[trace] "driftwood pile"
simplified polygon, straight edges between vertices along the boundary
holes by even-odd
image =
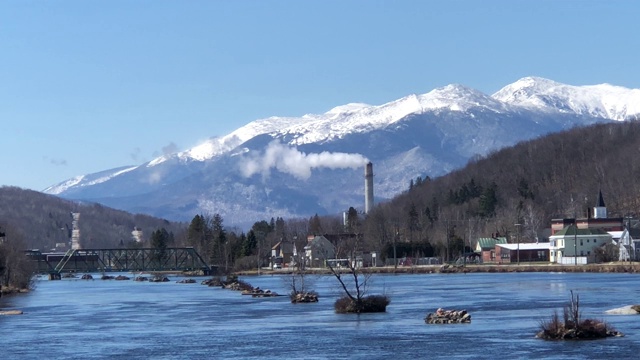
[[[290,295],[291,301],[291,303],[307,303],[318,302],[318,294],[314,292],[298,292]]]
[[[268,289],[264,290],[259,288],[260,287],[254,287],[256,288],[247,289],[242,291],[242,295],[250,295],[253,297],[266,297],[279,296],[278,294]]]
[[[434,313],[428,313],[425,319],[425,323],[430,324],[450,324],[471,323],[471,317],[469,313],[465,310],[447,310],[440,308]]]

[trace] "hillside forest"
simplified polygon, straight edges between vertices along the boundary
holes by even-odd
[[[430,178],[427,168],[406,185],[406,191],[387,202],[377,204],[368,215],[360,214],[355,210],[356,204],[347,211],[347,224],[343,224],[342,214],[326,216],[314,215],[307,219],[284,219],[277,216],[256,222],[250,230],[226,227],[221,214],[195,214],[191,223],[180,223],[138,214],[131,214],[95,204],[73,202],[36,192],[12,187],[0,187],[0,231],[26,248],[50,249],[69,240],[68,228],[71,224],[70,212],[80,212],[81,245],[86,248],[104,248],[160,245],[177,246],[193,246],[210,262],[228,271],[254,267],[261,262],[268,262],[272,247],[279,241],[295,242],[298,249],[302,249],[309,234],[334,234],[339,241],[341,235],[358,234],[359,251],[376,251],[382,263],[393,257],[393,247],[397,257],[440,257],[444,260],[452,260],[474,247],[477,238],[498,235],[523,242],[545,241],[553,218],[586,217],[597,201],[598,192],[602,191],[610,217],[636,216],[640,211],[640,187],[635,180],[640,174],[640,122],[628,121],[580,127],[523,142],[511,147],[471,159],[466,166],[441,177]],[[142,244],[133,240],[131,232],[135,227],[144,233]]]

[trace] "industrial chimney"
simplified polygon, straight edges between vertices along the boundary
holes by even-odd
[[[365,169],[365,214],[368,214],[372,207],[374,202],[373,193],[373,177],[372,162],[367,162]]]
[[[71,245],[71,249],[76,250],[81,249],[80,242],[80,232],[79,225],[80,213],[75,213],[71,212],[72,220],[72,226]]]

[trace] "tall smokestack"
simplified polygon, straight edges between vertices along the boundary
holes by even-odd
[[[81,249],[80,242],[80,232],[79,225],[80,213],[71,213],[72,219],[72,226],[71,245],[71,249],[76,250]]]
[[[373,177],[372,162],[367,162],[365,169],[365,214],[368,214],[372,207],[374,202],[373,193]]]

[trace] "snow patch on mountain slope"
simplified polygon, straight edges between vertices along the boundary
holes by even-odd
[[[401,120],[412,114],[421,114],[428,111],[436,112],[446,110],[457,112],[468,112],[474,108],[482,108],[499,113],[517,110],[519,107],[541,111],[554,111],[615,120],[622,120],[640,113],[640,89],[629,89],[607,84],[588,86],[572,86],[539,77],[525,77],[505,87],[491,96],[465,86],[454,84],[435,89],[428,93],[420,95],[413,94],[391,102],[375,106],[362,103],[350,103],[338,106],[322,114],[309,114],[299,117],[271,117],[254,121],[225,136],[212,138],[192,148],[174,155],[181,160],[207,161],[217,156],[225,154],[258,135],[271,134],[289,139],[289,145],[296,146],[341,139],[350,134],[367,132],[384,128]],[[154,166],[166,161],[171,157],[161,156],[148,163],[147,166]]]
[[[256,120],[240,128],[225,136],[221,137],[212,138],[199,145],[178,154],[178,158],[185,160],[205,161],[226,153],[234,149],[245,142],[259,135],[272,133],[295,124],[303,124],[310,120],[303,117],[299,118],[295,117],[272,117],[264,119]]]
[[[558,111],[564,113],[571,113],[620,121],[624,120],[633,115],[640,113],[640,89],[632,89],[606,84],[582,86],[573,86],[538,77],[526,77],[506,86],[493,95],[496,100],[532,109],[546,111]]]
[[[60,183],[46,188],[42,192],[54,195],[60,194],[72,187],[73,187],[81,183],[85,176],[81,175],[72,178]]]
[[[42,192],[55,195],[60,194],[69,189],[75,187],[86,187],[102,183],[110,180],[118,176],[138,168],[138,166],[133,166],[131,167],[119,168],[105,172],[89,175],[85,175],[77,176],[73,178],[45,189]]]
[[[351,103],[335,107],[323,114],[307,114],[301,117],[272,117],[254,121],[225,136],[210,139],[199,145],[178,154],[178,158],[185,160],[205,161],[228,152],[254,137],[264,134],[288,135],[292,139],[288,144],[297,146],[306,144],[319,143],[342,138],[348,134],[357,133],[363,133],[378,129],[384,128],[412,114],[418,114],[432,110],[468,111],[472,107],[486,107],[498,111],[504,111],[506,106],[487,95],[473,89],[459,85],[449,85],[422,95],[413,94],[382,105],[374,106],[362,103]],[[160,157],[150,162],[148,166],[153,166],[166,161],[167,157]]]

